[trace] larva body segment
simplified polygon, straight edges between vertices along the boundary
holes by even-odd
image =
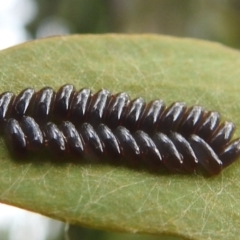
[[[180,134],[175,132],[171,132],[169,135],[170,140],[171,140],[184,161],[184,168],[186,171],[191,173],[195,171],[197,167],[198,161],[198,160],[191,146],[187,140]]]
[[[162,117],[158,120],[156,132],[162,132],[167,134],[171,131],[176,131],[179,124],[187,109],[185,103],[179,102],[175,102],[166,109],[165,110],[162,115]]]
[[[107,156],[111,159],[116,163],[121,157],[121,151],[118,140],[117,139],[113,132],[107,126],[103,124],[100,124],[97,128],[97,132],[100,139],[104,146],[105,150],[105,156]]]
[[[99,125],[103,120],[105,116],[105,114],[107,107],[108,101],[110,97],[110,92],[104,89],[102,90],[101,90],[92,96],[91,101],[88,108],[87,112],[87,120],[91,125],[95,127]]]
[[[88,107],[91,101],[91,98],[92,94],[90,90],[91,89],[88,89],[84,88],[74,94],[74,96],[70,106],[71,111],[69,113],[69,119],[73,124],[78,125],[82,123],[86,120]]]
[[[67,152],[67,148],[64,135],[63,134],[59,129],[57,125],[53,123],[50,122],[46,124],[43,131],[44,141],[45,146],[52,152],[52,154],[61,159]]]
[[[53,90],[52,88],[46,87],[37,92],[31,102],[31,107],[33,110],[33,117],[36,121],[38,123],[41,125],[45,124],[50,118],[51,113],[52,115],[53,104],[55,101],[56,94]]]
[[[16,119],[12,119],[12,118],[7,121],[7,122],[5,130],[6,136],[6,141],[8,148],[9,146],[10,151],[14,151],[12,152],[19,154],[17,155],[22,155],[26,153],[27,151],[27,142],[26,137],[19,123]]]
[[[88,123],[84,123],[80,128],[80,131],[79,131],[85,144],[86,148],[86,152],[91,155],[95,156],[95,159],[101,159],[104,153],[104,146],[93,126]]]
[[[158,123],[159,119],[161,119],[161,115],[162,115],[166,107],[165,106],[165,102],[164,104],[163,100],[155,100],[153,101],[152,101],[148,104],[146,106],[142,114],[141,119],[139,125],[140,125],[139,128],[140,129],[151,134],[152,133],[153,133]]]
[[[240,154],[240,139],[236,139],[234,140],[228,144],[227,145],[219,154],[220,159],[221,159],[223,164],[223,168],[225,168],[227,167],[239,158]]]
[[[53,106],[53,118],[54,118],[59,121],[65,120],[69,118],[68,117],[70,109],[71,102],[75,92],[75,90],[74,86],[70,85],[64,85],[57,91],[55,100]]]
[[[204,110],[203,107],[199,106],[193,106],[187,110],[186,114],[184,114],[179,125],[179,131],[183,136],[187,137],[192,134],[196,132],[196,128],[199,124],[199,123],[202,119],[204,114]]]
[[[206,141],[208,141],[214,133],[218,126],[219,126],[220,120],[220,116],[218,112],[206,112],[205,110],[204,115],[202,121],[198,123],[195,133],[195,135],[197,135],[202,138]]]
[[[159,150],[153,140],[148,134],[140,130],[139,130],[133,134],[134,138],[139,147],[140,151],[140,155],[144,165],[151,169],[157,169],[163,166],[163,160]],[[151,159],[151,161],[148,160]]]
[[[2,130],[3,128],[7,118],[9,118],[11,107],[9,106],[12,106],[12,102],[14,99],[14,94],[11,92],[5,92],[0,95],[0,126]]]
[[[121,151],[122,156],[125,158],[129,166],[139,166],[140,158],[140,150],[138,145],[136,142],[136,141],[132,135],[129,130],[122,126],[119,126],[114,132],[115,135],[118,140]]]
[[[197,158],[199,163],[207,170],[210,175],[214,175],[219,174],[222,169],[222,162],[213,150],[204,140],[199,137],[195,135],[191,135],[189,139],[189,142]]]
[[[157,133],[153,135],[153,140],[156,146],[161,154],[163,163],[168,169],[171,172],[182,172],[184,164],[183,163],[183,159],[177,150],[175,146],[168,136],[162,133]]]
[[[21,93],[16,96],[13,102],[11,109],[11,116],[19,120],[24,116],[26,115],[28,110],[29,110],[30,103],[32,98],[33,98],[35,91],[33,88],[30,88],[23,90]]]
[[[104,121],[111,129],[114,129],[121,125],[123,125],[123,114],[125,111],[130,101],[128,94],[124,93],[118,93],[120,94],[112,95],[109,101],[109,103],[106,110],[106,113]]]
[[[224,122],[219,126],[209,140],[209,144],[211,145],[215,152],[219,153],[222,149],[231,139],[233,135],[235,127],[233,123],[229,122]]]
[[[78,132],[74,126],[71,122],[63,122],[60,126],[59,128],[62,132],[66,140],[67,148],[67,153],[71,154],[71,155],[80,157],[84,157],[86,153],[84,143]]]
[[[43,136],[42,131],[41,131],[39,126],[33,118],[25,117],[23,117],[21,121],[21,127],[23,132],[26,137],[27,141],[27,149],[30,151],[37,151],[41,149],[43,144]]]
[[[132,132],[136,131],[141,120],[141,116],[145,107],[146,104],[143,98],[137,98],[129,103],[127,107],[126,106],[125,111],[123,114],[123,124],[121,124]]]

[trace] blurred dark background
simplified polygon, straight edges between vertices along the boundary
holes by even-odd
[[[240,0],[234,0],[225,1],[213,0],[209,1],[199,0],[192,1],[186,0],[151,0],[147,1],[143,0],[81,0],[35,0],[37,4],[37,13],[31,22],[26,26],[28,30],[33,38],[46,36],[47,35],[52,35],[52,31],[57,34],[66,31],[66,33],[106,33],[110,32],[123,33],[157,33],[185,37],[191,37],[205,39],[220,42],[236,48],[240,48]]]
[[[9,0],[0,2],[0,50],[27,40],[55,35],[82,33],[152,33],[169,35],[181,37],[187,37],[203,39],[219,42],[234,48],[240,48],[240,0],[213,0],[209,1],[203,0],[195,0],[193,1],[185,0],[100,0]],[[159,237],[129,234],[120,234],[88,229],[75,226],[66,226],[62,223],[46,218],[36,214],[32,214],[25,211],[0,205],[0,240],[28,240],[32,239],[39,240],[58,240],[67,239],[71,240],[82,239],[86,240],[97,239],[115,239],[119,240],[123,239],[142,240],[163,239],[167,240],[180,239],[171,237]]]
[[[5,47],[31,39],[55,35],[81,33],[155,33],[184,37],[190,37],[203,39],[220,42],[226,45],[236,48],[240,47],[240,0],[213,0],[209,1],[203,0],[196,0],[192,1],[186,0],[150,0],[148,1],[142,0],[45,0],[9,0],[0,2],[0,47],[5,48],[1,42],[6,41]]]

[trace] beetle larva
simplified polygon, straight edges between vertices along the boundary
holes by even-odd
[[[30,151],[38,151],[44,148],[49,149],[54,155],[59,156],[68,154],[77,156],[79,159],[90,154],[100,161],[103,157],[108,157],[115,160],[123,159],[131,165],[147,165],[148,167],[158,169],[165,168],[172,172],[194,172],[201,166],[211,175],[219,174],[221,170],[229,165],[237,159],[240,155],[240,139],[238,139],[221,144],[221,149],[216,153],[212,147],[199,136],[192,134],[186,138],[179,133],[173,132],[167,134],[160,132],[156,132],[151,136],[142,130],[138,130],[132,133],[126,128],[122,126],[118,126],[114,131],[104,124],[94,127],[89,123],[84,123],[77,128],[70,121],[65,121],[59,126],[51,122],[49,122],[40,128],[37,122],[32,117],[22,117],[21,121],[11,118],[7,121],[6,128],[6,137],[8,145],[17,153],[24,153]],[[210,141],[214,141],[218,137],[214,135]]]
[[[223,145],[231,139],[234,131],[234,124],[230,122],[220,123],[220,116],[218,112],[204,110],[204,108],[200,106],[187,107],[185,103],[181,102],[176,102],[167,107],[162,100],[156,100],[146,103],[142,97],[131,100],[127,94],[123,92],[115,95],[111,94],[108,90],[103,89],[94,94],[87,88],[76,91],[73,85],[65,84],[56,93],[51,87],[46,87],[36,92],[31,87],[24,90],[16,96],[10,92],[6,92],[0,95],[0,123],[2,127],[8,118],[15,118],[18,120],[27,115],[33,117],[40,126],[44,125],[49,121],[58,123],[62,121],[71,121],[74,125],[78,126],[85,122],[88,122],[95,127],[102,123],[106,124],[109,128],[114,129],[120,126],[124,126],[132,133],[138,130],[142,130],[150,135],[156,132],[161,132],[167,134],[171,132],[178,132],[187,138],[192,134],[199,136],[208,143],[216,150],[220,151]],[[217,139],[210,141],[214,135]]]

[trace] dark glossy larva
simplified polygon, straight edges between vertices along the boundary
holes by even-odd
[[[167,134],[171,132],[177,132],[187,138],[192,134],[199,136],[209,144],[219,153],[227,141],[231,139],[234,129],[234,125],[228,122],[220,123],[220,117],[219,113],[205,110],[200,106],[187,107],[183,102],[175,102],[167,108],[162,100],[157,100],[146,103],[142,97],[131,100],[126,93],[111,94],[108,90],[103,89],[94,94],[90,90],[86,88],[76,91],[73,85],[65,84],[56,93],[51,87],[46,87],[36,92],[31,87],[24,90],[16,96],[12,92],[7,92],[0,95],[0,130],[8,118],[15,118],[18,120],[27,115],[33,117],[40,126],[44,125],[49,121],[59,123],[62,121],[71,121],[74,125],[79,126],[85,122],[89,122],[94,128],[101,123],[106,124],[110,129],[114,129],[120,126],[124,126],[132,133],[138,130],[142,130],[151,135],[156,132],[161,132]]]
[[[156,171],[164,168],[172,172],[192,173],[201,168],[205,169],[209,175],[214,175],[219,174],[221,170],[233,163],[240,155],[240,138],[233,141],[224,142],[219,153],[216,153],[213,148],[200,137],[193,134],[186,138],[181,134],[174,132],[167,134],[159,132],[155,133],[151,137],[145,132],[141,130],[137,130],[132,134],[129,130],[122,126],[120,126],[113,130],[103,124],[94,127],[88,123],[83,123],[80,127],[76,128],[71,122],[65,121],[59,126],[51,122],[47,123],[41,129],[32,117],[23,117],[21,121],[10,118],[7,122],[5,131],[7,143],[15,153],[20,154],[25,153],[29,151],[36,152],[43,148],[47,148],[58,158],[67,154],[75,156],[79,159],[90,156],[97,161],[101,161],[102,159],[109,158],[119,164],[123,162],[133,167],[145,166]],[[224,127],[220,127],[219,134],[213,137],[212,141],[218,137]]]

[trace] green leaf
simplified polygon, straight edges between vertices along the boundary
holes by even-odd
[[[121,167],[91,164],[53,164],[45,159],[42,164],[35,161],[39,156],[32,158],[32,163],[18,163],[12,159],[2,140],[0,144],[0,201],[71,223],[75,223],[90,227],[109,230],[181,236],[188,239],[237,239],[240,234],[240,186],[240,166],[238,161],[215,177],[207,178],[201,175],[182,175],[164,174],[154,175],[150,173]],[[105,35],[101,36],[94,35],[81,36],[73,36],[49,38],[30,42],[0,52],[0,71],[1,91],[9,90],[17,92],[29,86],[39,89],[45,86],[51,86],[57,89],[65,83],[73,83],[77,89],[88,87],[95,91],[105,87],[115,93],[121,91],[128,92],[132,98],[142,96],[148,101],[158,98],[164,99],[168,104],[174,101],[184,101],[189,105],[200,104],[210,110],[216,110],[222,113],[223,119],[230,120],[238,125],[240,121],[239,87],[240,79],[240,53],[218,44],[195,40],[146,35],[136,36]]]

